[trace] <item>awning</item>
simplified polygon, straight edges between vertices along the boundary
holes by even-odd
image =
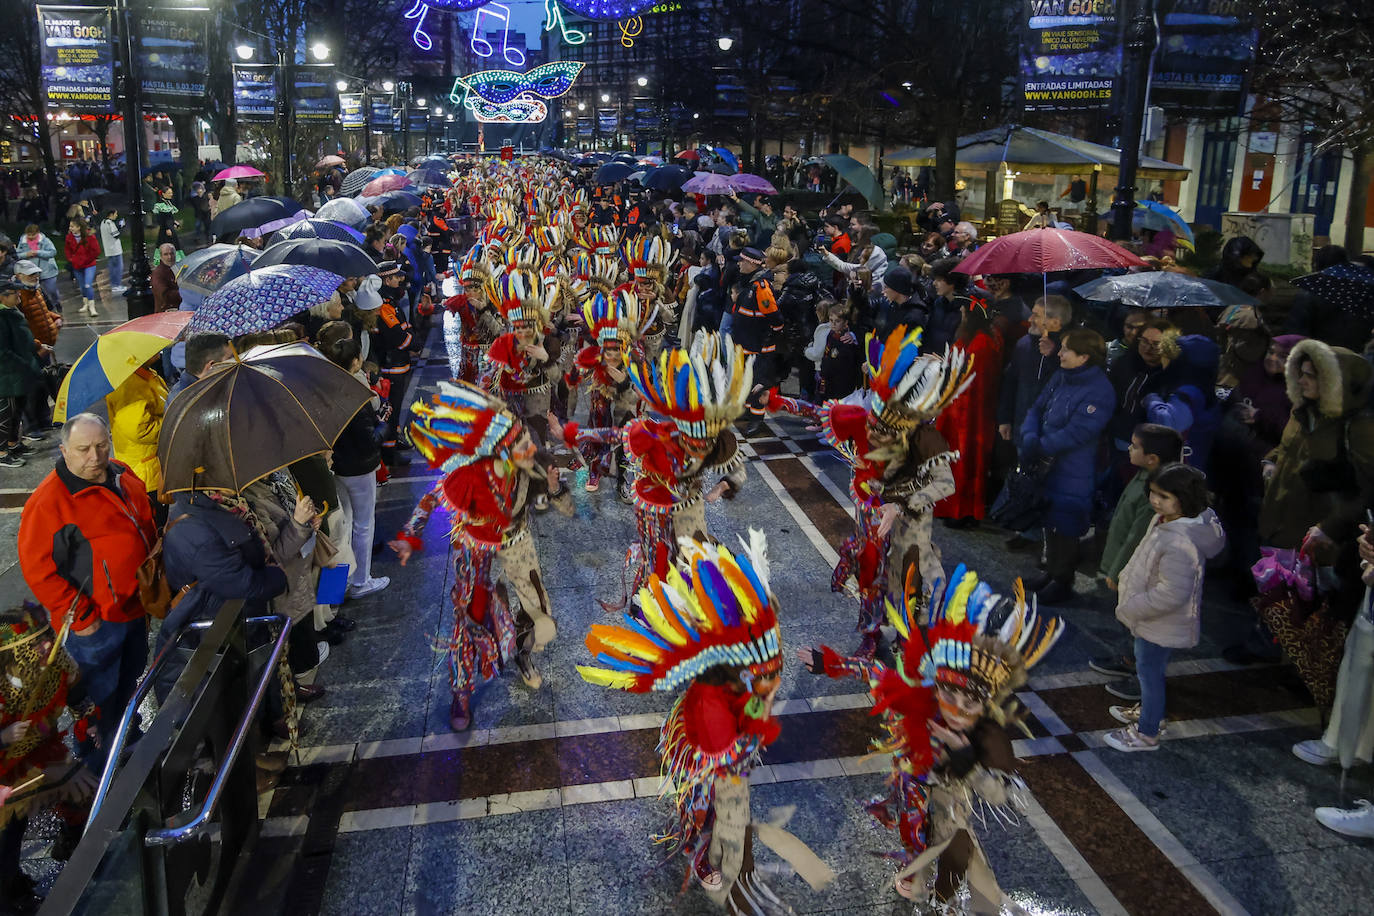
[[[983,172],[998,170],[1004,165],[1012,171],[1070,174],[1088,171],[1116,175],[1121,154],[1117,149],[1064,135],[1031,128],[1017,127],[995,129],[959,137],[956,167],[964,171]],[[1190,174],[1188,167],[1142,155],[1137,171],[1138,177],[1162,180],[1182,180]],[[935,166],[935,147],[907,148],[883,157],[884,164],[891,166]]]

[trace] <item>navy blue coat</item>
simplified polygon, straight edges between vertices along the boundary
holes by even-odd
[[[1052,376],[1027,413],[1021,428],[1018,449],[1022,461],[1050,458],[1054,461],[1044,484],[1050,503],[1044,518],[1044,525],[1063,535],[1080,536],[1087,532],[1093,498],[1097,446],[1115,407],[1115,392],[1103,368],[1084,364],[1075,370],[1061,369]]]
[[[997,425],[1011,425],[1013,441],[1017,439],[1024,417],[1049,380],[1060,369],[1057,351],[1048,356],[1043,356],[1038,349],[1040,338],[1027,334],[1016,341],[1008,364],[1002,376],[997,415]],[[1051,337],[1057,341],[1059,334],[1054,332]]]

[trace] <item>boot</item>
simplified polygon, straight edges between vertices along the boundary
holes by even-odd
[[[94,299],[85,299],[85,314],[91,317],[98,317],[98,313],[96,307],[96,303]]]
[[[466,731],[472,724],[471,702],[468,694],[455,694],[450,711],[450,720],[451,728],[456,732]]]

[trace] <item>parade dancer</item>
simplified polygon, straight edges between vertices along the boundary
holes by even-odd
[[[445,472],[433,489],[422,498],[404,528],[390,545],[404,564],[423,547],[422,534],[433,510],[442,503],[452,514],[454,632],[446,645],[453,698],[450,715],[452,729],[462,731],[471,725],[473,691],[496,675],[512,657],[526,686],[537,690],[543,681],[531,655],[542,651],[558,632],[527,519],[527,509],[536,495],[548,497],[562,514],[572,515],[571,497],[565,487],[550,492],[549,463],[515,412],[477,386],[463,382],[442,382],[429,403],[421,401],[413,405],[412,441],[432,466]],[[512,619],[505,587],[500,584],[491,562],[499,557],[504,578],[519,599],[519,614]]]
[[[796,838],[774,824],[750,822],[749,775],[765,747],[779,737],[780,725],[772,713],[783,662],[777,602],[770,590],[765,536],[752,528],[749,542],[736,554],[714,543],[682,539],[677,562],[662,576],[652,576],[637,596],[636,618],[627,617],[627,627],[593,625],[585,641],[599,667],[578,666],[578,673],[590,683],[635,692],[681,692],[663,724],[658,750],[663,762],[663,794],[673,801],[677,816],[653,840],[688,859],[687,874],[731,914],[788,914],[794,911],[777,898],[754,869],[752,844],[755,837],[788,861],[813,888],[820,889],[833,878],[833,872]]]
[[[638,537],[625,556],[626,595],[634,595],[653,572],[664,576],[674,560],[679,538],[709,539],[704,504],[737,495],[745,479],[744,459],[732,424],[743,411],[752,386],[752,359],[716,334],[699,330],[690,347],[663,351],[655,363],[631,363],[630,379],[652,415],[631,420],[624,428],[580,429],[572,423],[562,429],[565,444],[579,449],[588,444],[622,444],[633,478],[631,489]],[[707,475],[720,475],[717,483],[706,489]],[[623,598],[607,609],[624,608]]]
[[[932,903],[942,912],[955,912],[960,889],[966,882],[973,914],[997,914],[1004,904],[1017,913],[1022,911],[1002,894],[972,824],[986,813],[1005,821],[1018,809],[1023,815],[1029,791],[1017,774],[1017,760],[1005,727],[1014,722],[1027,732],[1013,691],[1026,682],[1027,672],[1050,650],[1064,630],[1060,620],[1039,614],[1027,601],[1021,581],[1016,580],[1013,599],[1004,598],[960,564],[950,581],[933,596],[928,625],[922,624],[926,604],[913,563],[896,606],[888,602],[885,612],[901,641],[894,668],[866,658],[845,659],[827,647],[800,650],[799,655],[810,671],[835,677],[856,676],[866,681],[886,734],[873,742],[877,751],[893,755],[887,791],[864,806],[885,828],[896,829],[902,848],[890,855],[899,865],[893,886],[904,897]]]
[[[919,557],[919,573],[928,588],[943,577],[939,551],[932,541],[932,507],[955,491],[950,465],[959,458],[933,425],[934,418],[972,382],[972,366],[961,351],[949,350],[943,357],[919,352],[921,331],[898,327],[883,341],[873,332],[868,337],[866,370],[870,386],[865,405],[831,401],[819,406],[773,393],[768,404],[771,410],[798,414],[819,423],[824,439],[852,465],[851,493],[855,506],[856,531],[841,547],[831,583],[832,592],[844,592],[849,578],[854,580],[859,601],[858,631],[863,635],[856,655],[872,659],[880,643],[889,569],[900,569],[909,555]]]
[[[583,305],[583,319],[593,338],[593,343],[578,352],[574,368],[565,378],[569,391],[584,385],[589,388],[588,427],[618,431],[631,421],[638,411],[639,397],[630,377],[632,348],[639,336],[639,300],[627,290],[619,290],[610,297],[598,292]],[[622,499],[630,501],[623,448],[619,434],[608,443],[586,442],[581,449],[588,471],[586,492],[597,492],[601,479],[614,471],[617,477],[617,490]]]
[[[478,381],[484,353],[504,331],[504,324],[497,309],[487,297],[487,286],[492,278],[491,270],[482,256],[481,246],[474,246],[462,262],[456,278],[449,278],[444,281],[445,294],[443,323],[444,337],[452,378],[470,382]]]
[[[640,311],[648,324],[643,335],[643,346],[645,358],[650,361],[655,360],[662,348],[668,329],[676,325],[676,310],[665,294],[665,285],[669,269],[675,256],[666,241],[656,236],[642,235],[625,242],[623,256],[634,282],[634,291],[639,300]]]

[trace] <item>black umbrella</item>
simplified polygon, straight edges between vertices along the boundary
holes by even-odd
[[[410,182],[418,187],[435,186],[448,188],[450,184],[446,172],[433,167],[418,168],[407,173],[406,177]]]
[[[412,207],[419,207],[423,202],[419,195],[409,191],[401,190],[393,190],[385,193],[373,199],[371,204],[382,206],[383,212],[388,214],[402,212]]]
[[[380,169],[373,167],[362,167],[349,172],[341,182],[340,195],[353,197],[360,193],[363,188]]]
[[[585,167],[594,167],[599,165],[599,160],[585,156],[574,159],[570,162],[570,165],[580,168]]]
[[[262,254],[254,263],[254,269],[280,264],[313,266],[346,277],[366,276],[376,272],[376,264],[356,242],[314,238],[300,238],[275,243],[264,250]]]
[[[276,242],[313,238],[357,243],[363,240],[362,233],[340,223],[327,219],[322,219],[317,217],[294,223],[276,232]]]
[[[665,165],[655,169],[644,177],[642,184],[646,188],[667,191],[680,189],[683,184],[691,178],[693,174],[691,170],[677,165]]]
[[[624,151],[615,153],[612,157],[612,161],[620,162],[624,162],[631,165],[637,165],[639,157],[636,154]]]
[[[629,175],[636,170],[633,164],[621,162],[608,162],[597,170],[594,180],[597,185],[607,185],[614,184],[625,179]]]
[[[303,209],[299,203],[289,198],[268,196],[262,196],[247,199],[220,212],[211,223],[211,235],[217,238],[225,236],[236,236],[246,230],[261,229],[264,233],[273,230],[266,227],[275,222],[282,221],[282,225],[286,225],[288,219]]]
[[[1374,270],[1357,263],[1345,262],[1330,266],[1319,272],[1298,277],[1292,280],[1292,284],[1311,293],[1328,304],[1357,317],[1374,316]]]

